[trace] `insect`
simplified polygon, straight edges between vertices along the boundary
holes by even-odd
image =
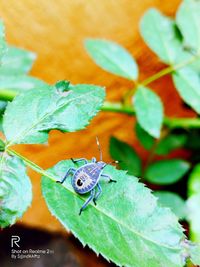
[[[116,180],[113,180],[109,175],[105,174],[102,173],[104,168],[108,164],[102,161],[102,151],[97,137],[96,140],[100,155],[100,159],[98,162],[95,157],[92,158],[92,162],[88,162],[87,159],[83,158],[77,159],[70,159],[74,162],[72,163],[77,163],[82,161],[85,164],[77,169],[72,167],[68,169],[65,175],[62,179],[61,181],[57,181],[57,182],[62,184],[67,178],[70,175],[72,175],[71,183],[76,193],[81,194],[85,194],[90,192],[90,195],[83,205],[80,210],[79,215],[81,215],[82,211],[86,208],[91,201],[93,201],[95,205],[97,200],[100,196],[102,192],[101,186],[100,186],[99,182],[100,178],[104,177],[105,178],[110,182],[116,182]],[[116,164],[119,161],[115,161]]]

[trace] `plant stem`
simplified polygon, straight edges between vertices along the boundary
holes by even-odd
[[[164,125],[171,129],[176,128],[200,128],[200,118],[173,118],[165,117],[164,120]],[[104,102],[104,105],[103,105],[101,110],[107,112],[115,112],[122,113],[130,115],[135,115],[135,112],[132,106],[123,106],[120,102],[118,103]]]
[[[26,165],[30,167],[34,170],[42,175],[47,177],[54,181],[56,180],[55,177],[54,177],[49,173],[44,170],[39,166],[33,162],[28,159],[17,152],[8,148],[7,147],[5,151],[11,155],[12,155],[16,156],[20,158],[24,161]]]

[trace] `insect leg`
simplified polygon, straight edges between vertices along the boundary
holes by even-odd
[[[97,183],[97,185],[98,191],[93,199],[94,204],[96,205],[96,202],[97,200],[100,196],[102,192],[101,186]]]
[[[79,212],[79,214],[80,216],[82,212],[87,206],[94,197],[95,193],[95,189],[93,189],[93,191],[92,189],[89,197],[86,201],[81,208]]]
[[[77,170],[74,168],[69,168],[65,175],[60,182],[59,180],[55,181],[58,183],[61,183],[62,184],[66,179],[69,175],[71,173],[73,173]]]
[[[80,161],[84,161],[84,164],[87,164],[88,162],[85,158],[75,159],[71,158],[71,159],[74,164],[80,162]]]
[[[105,174],[101,174],[101,176],[109,179],[108,181],[109,183],[112,182],[117,182],[117,181],[112,179],[109,175]]]

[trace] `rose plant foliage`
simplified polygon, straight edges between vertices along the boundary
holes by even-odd
[[[196,25],[200,25],[200,0],[184,0],[178,9],[175,19],[167,17],[155,9],[148,10],[141,20],[140,31],[144,40],[149,47],[168,67],[143,81],[138,81],[139,67],[136,61],[126,49],[112,41],[96,39],[86,39],[85,48],[95,63],[106,71],[132,81],[134,86],[126,92],[121,103],[105,102],[105,89],[100,86],[87,84],[73,85],[67,81],[61,81],[51,85],[28,75],[36,56],[30,52],[10,46],[5,42],[4,25],[0,22],[0,125],[2,133],[0,143],[0,224],[1,228],[14,224],[31,205],[32,197],[31,183],[26,171],[27,166],[42,174],[41,184],[42,192],[50,212],[55,216],[67,230],[72,232],[84,246],[88,245],[94,251],[120,266],[149,267],[181,267],[190,262],[200,265],[200,156],[200,120],[197,116],[200,112],[200,30]],[[105,172],[115,179],[117,183],[108,185],[103,180],[101,184],[103,193],[96,207],[92,202],[82,214],[78,216],[79,210],[88,196],[75,194],[69,178],[61,185],[55,182],[65,175],[67,168],[80,166],[67,159],[58,163],[48,170],[44,170],[11,148],[15,144],[48,144],[49,131],[56,129],[65,132],[74,132],[85,128],[100,110],[104,112],[120,112],[136,117],[135,132],[141,146],[149,152],[148,162],[143,163],[140,157],[131,145],[113,136],[110,139],[110,156],[119,161],[120,170],[110,165],[106,165]],[[197,113],[196,118],[170,118],[165,115],[162,101],[149,84],[167,74],[170,74],[178,93],[187,106]],[[185,159],[168,157],[169,153],[180,148],[189,149],[191,157]],[[188,192],[170,191],[170,185],[177,185],[184,182]],[[188,238],[181,223],[184,219],[189,225],[190,233]],[[156,184],[161,190],[153,192],[145,184],[149,186]],[[158,154],[159,160],[155,158]]]

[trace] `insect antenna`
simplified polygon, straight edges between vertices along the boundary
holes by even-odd
[[[102,152],[100,144],[97,136],[96,137],[96,141],[100,155],[100,161],[102,161]]]

